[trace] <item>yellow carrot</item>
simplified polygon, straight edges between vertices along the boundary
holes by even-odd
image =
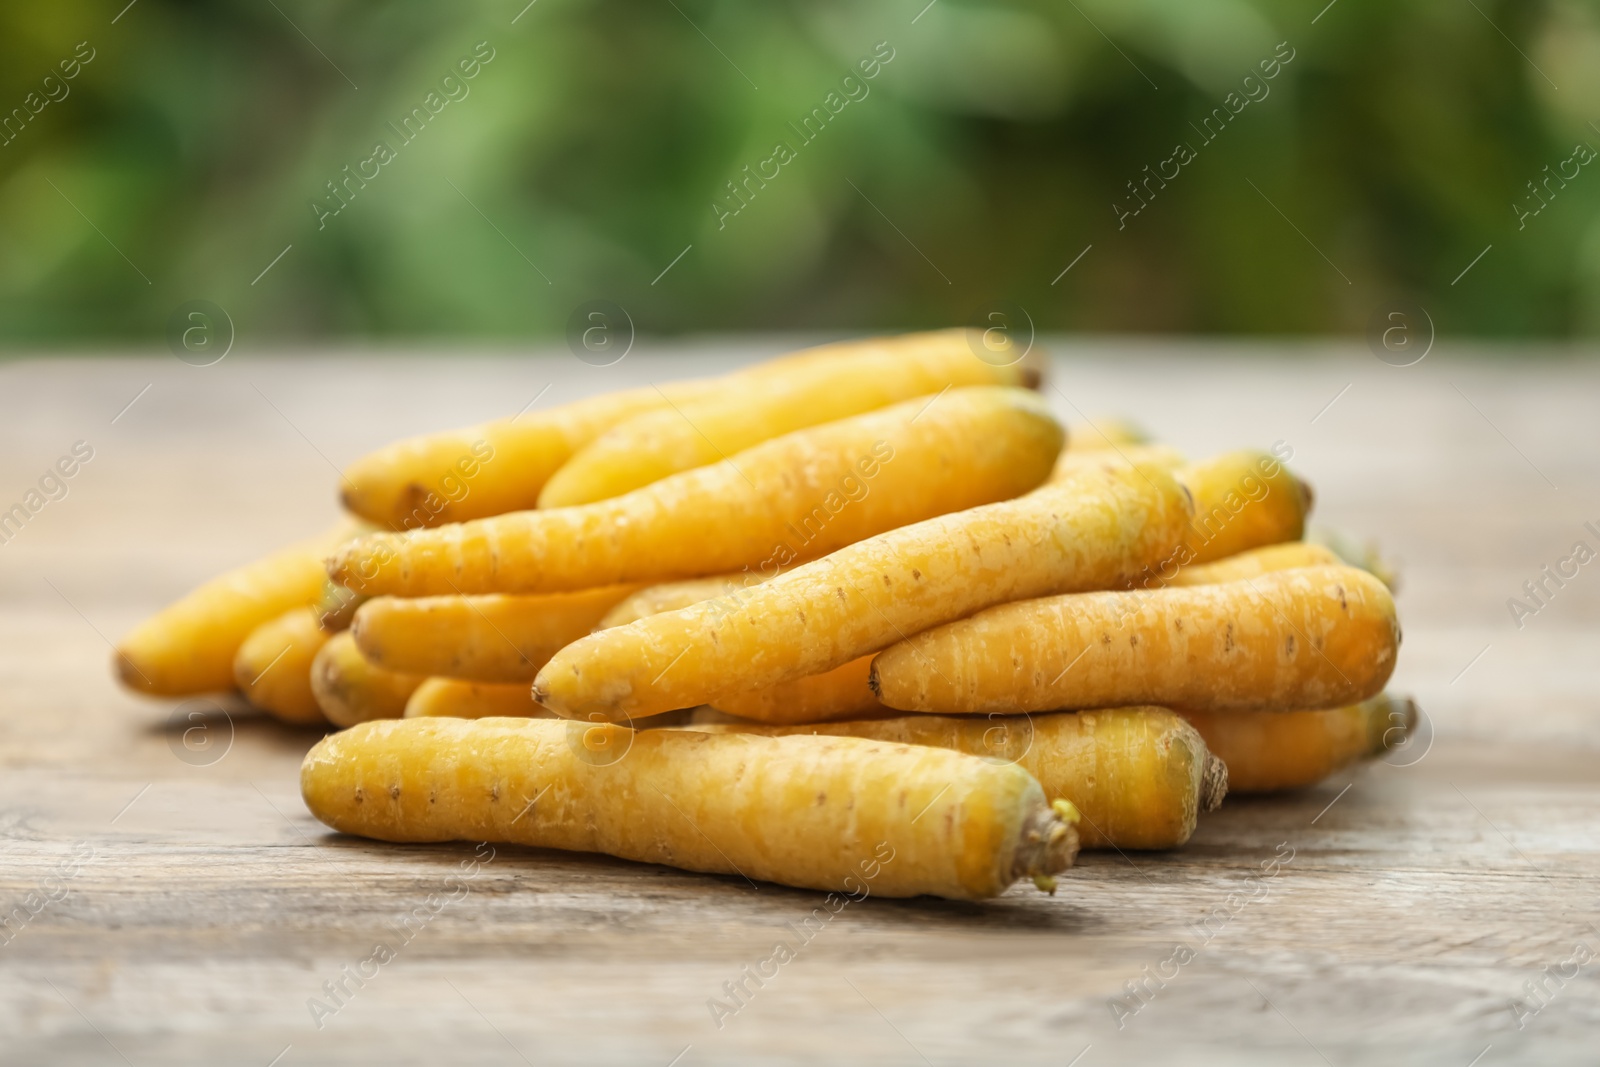
[[[1181,567],[1165,584],[1175,586],[1205,585],[1256,577],[1271,572],[1303,567],[1338,565],[1343,562],[1337,554],[1322,545],[1296,541],[1265,546],[1207,563]]]
[[[322,566],[325,582],[322,596],[316,607],[320,627],[329,634],[341,632],[350,628],[356,612],[368,598],[360,595],[351,590],[326,580],[326,567]]]
[[[1167,709],[1146,707],[1020,716],[959,717],[919,715],[863,721],[784,726],[727,725],[691,727],[712,732],[755,732],[771,737],[804,733],[832,736],[853,736],[888,742],[946,748],[1020,766],[1039,781],[1047,797],[1068,799],[1083,816],[1078,828],[1082,848],[1166,849],[1184,844],[1193,833],[1199,813],[1217,809],[1229,787],[1228,771],[1184,718]]]
[[[485,841],[582,851],[833,892],[899,897],[929,894],[962,900],[996,896],[1019,878],[1033,878],[1053,889],[1052,875],[1068,867],[1078,844],[1072,825],[1047,803],[1040,785],[1023,770],[954,752],[849,738],[724,736],[677,730],[630,731],[613,725],[587,728],[629,746],[619,761],[596,764],[574,749],[568,723],[506,718],[466,720],[437,718],[368,723],[324,739],[309,752],[302,767],[302,793],[312,814],[338,831],[396,842]]]
[[[1373,757],[1401,744],[1414,728],[1419,714],[1413,700],[1383,695],[1352,705],[1327,710],[1202,712],[1186,710],[1182,712],[1205,739],[1208,746],[1227,764],[1231,790],[1241,793],[1259,793],[1309,786],[1358,760]]]
[[[682,404],[716,386],[707,381],[690,381],[589,397],[546,410],[530,411],[484,424],[404,439],[360,458],[345,471],[341,484],[345,508],[387,529],[400,530],[430,527],[535,507],[546,481],[578,450],[613,425],[646,412]]]
[[[234,683],[234,659],[245,639],[258,627],[296,608],[316,604],[322,595],[326,577],[320,559],[352,533],[354,525],[343,521],[326,535],[296,544],[214,578],[135,627],[116,648],[115,665],[119,680],[128,687],[151,695],[176,696],[230,690]]]
[[[869,685],[872,656],[868,655],[824,673],[749,691],[713,698],[712,703],[718,710],[745,719],[771,723],[810,723],[891,715],[895,712],[880,702]],[[1339,557],[1325,547],[1298,541],[1256,549],[1212,563],[1178,568],[1174,559],[1166,569],[1177,574],[1164,584],[1176,586],[1214,584],[1291,568],[1341,563]],[[661,606],[638,617],[680,607],[663,594]],[[1152,569],[1150,582],[1138,583],[1147,589],[1160,585],[1159,576]],[[703,597],[697,597],[684,603],[694,603]]]
[[[639,590],[621,601],[602,618],[594,629],[602,629],[626,624],[664,611],[673,610],[718,597],[738,594],[742,590],[765,580],[765,576],[753,571],[741,573],[654,584]]]
[[[1195,513],[1181,565],[1209,562],[1265,545],[1301,539],[1312,502],[1311,488],[1291,474],[1273,454],[1243,449],[1179,468],[1177,475],[1194,496]]]
[[[1116,469],[1088,467],[1019,499],[972,509],[883,533],[742,592],[592,634],[558,652],[535,680],[535,698],[558,714],[578,718],[616,719],[706,703],[723,696],[825,672],[919,631],[995,603],[1062,590],[1119,586],[1172,552],[1183,536],[1189,518],[1188,497],[1169,474],[1156,468]]]
[[[525,412],[484,424],[408,438],[379,449],[350,465],[341,483],[345,508],[393,531],[425,528],[533,508],[550,477],[599,435],[618,424],[653,411],[670,411],[710,394],[738,395],[747,374],[774,375],[793,373],[808,362],[811,354],[802,352],[717,378],[678,382],[588,397],[550,409]]]
[[[1379,693],[1393,669],[1400,636],[1392,599],[1384,585],[1362,570],[1335,566],[1294,569],[1228,583],[1137,592],[1082,593],[1005,604],[917,635],[879,654],[872,667],[872,686],[890,708],[945,713],[1007,712],[1152,704],[1201,710],[1334,707]]]
[[[648,412],[616,425],[583,448],[549,480],[539,498],[540,507],[574,506],[618,496],[678,472],[714,463],[777,436],[871,411],[918,396],[930,397],[950,387],[1030,384],[1037,376],[1021,363],[1000,367],[974,354],[974,337],[963,329],[826,345],[780,362],[747,370],[736,382],[671,408]]]
[[[395,673],[370,664],[361,655],[350,632],[346,631],[330,637],[315,657],[311,671],[311,685],[319,706],[328,720],[338,726],[347,727],[366,720],[399,718],[403,715],[409,698],[424,680],[424,676]]]
[[[753,690],[714,697],[711,702],[717,710],[742,719],[777,724],[817,723],[838,720],[882,717],[894,714],[872,692],[869,682],[871,654],[826,672]],[[1339,557],[1322,546],[1296,542],[1254,550],[1213,563],[1178,569],[1173,561],[1174,576],[1166,585],[1212,584],[1294,567],[1339,563]],[[622,603],[603,621],[600,628],[623,624],[665,611],[674,610],[718,596],[735,596],[759,581],[752,575],[722,577],[648,587]],[[1146,459],[1158,465],[1171,466],[1156,450],[1137,447],[1126,450],[1128,458]],[[1161,584],[1158,579],[1143,584],[1150,587]]]
[[[489,683],[439,677],[427,678],[412,694],[405,706],[403,718],[448,717],[470,719],[494,717],[555,718],[553,714],[533,701],[529,687],[526,683]],[[636,729],[656,728],[683,724],[693,721],[693,713],[718,714],[706,708],[683,710],[639,720],[626,725]],[[578,723],[568,722],[580,744],[587,728]],[[594,735],[603,739],[607,734]]]
[[[879,716],[888,712],[870,689],[869,678],[872,656],[866,654],[828,671],[770,685],[761,688],[714,697],[708,702],[716,709],[744,719],[774,724],[811,723]]]
[[[1300,539],[1312,501],[1311,487],[1293,476],[1272,454],[1246,450],[1227,453],[1191,464],[1176,450],[1164,445],[1134,445],[1083,450],[1067,449],[1059,456],[1052,481],[1086,464],[1116,467],[1151,464],[1172,470],[1194,497],[1195,515],[1183,549],[1170,561],[1169,574],[1147,576],[1139,585],[1182,584],[1171,577],[1180,567],[1189,568],[1261,547]]]
[[[316,724],[327,722],[312,691],[310,680],[312,662],[329,636],[320,626],[316,608],[298,607],[259,626],[241,644],[233,664],[235,682],[249,703],[291,723]]]
[[[622,497],[579,507],[517,513],[446,528],[367,538],[341,551],[330,563],[330,576],[345,586],[372,594],[511,593],[557,592],[624,582],[663,581],[754,567],[763,573],[921,519],[1017,495],[1041,483],[1060,448],[1061,430],[1037,396],[1024,390],[982,387],[957,390],[790,434],[761,444],[720,463],[683,472]]]
[[[722,696],[714,701],[717,710],[737,717],[773,723],[810,723],[841,719],[869,717],[887,712],[867,685],[871,656],[863,656],[831,671],[769,686],[761,689]],[[609,612],[596,629],[604,629],[720,597],[736,598],[745,590],[761,583],[765,578],[754,572],[656,585],[639,591]]]
[[[632,586],[608,586],[579,592],[525,596],[446,596],[409,599],[382,596],[368,601],[357,611],[351,632],[365,660],[395,672],[487,682],[529,682],[556,650],[590,632],[607,612],[636,588]]]
[[[477,682],[435,677],[427,679],[413,692],[406,704],[403,718],[448,717],[471,719],[501,716],[552,718],[552,714],[534,703],[528,685]]]

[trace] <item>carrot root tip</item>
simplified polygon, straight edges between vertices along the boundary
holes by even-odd
[[[1040,889],[1054,894],[1054,875],[1071,867],[1079,849],[1079,838],[1074,825],[1078,811],[1069,801],[1057,800],[1048,807],[1035,810],[1023,824],[1014,861],[1013,878],[1029,877]]]
[[[1202,812],[1211,812],[1220,809],[1228,788],[1228,774],[1226,764],[1214,754],[1208,753],[1200,787],[1199,805]]]
[[[119,649],[114,654],[114,664],[119,679],[125,687],[136,690],[150,692],[154,688],[148,679],[129,655]]]

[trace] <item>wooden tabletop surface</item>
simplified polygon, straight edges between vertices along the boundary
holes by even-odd
[[[1600,366],[1557,352],[1477,350],[1441,341],[1419,365],[1397,369],[1356,347],[1058,342],[1050,399],[1067,422],[1125,412],[1189,454],[1283,441],[1317,492],[1319,521],[1376,541],[1401,564],[1404,645],[1392,687],[1420,698],[1426,728],[1411,749],[1297,795],[1230,801],[1177,853],[1085,855],[1052,899],[1024,885],[987,904],[866,899],[839,912],[719,1028],[708,1005],[820,903],[819,894],[585,856],[502,848],[467,881],[446,883],[473,846],[392,847],[331,835],[298,798],[297,764],[317,734],[285,728],[231,704],[199,736],[169,724],[186,709],[121,693],[108,676],[109,646],[139,618],[211,574],[321,527],[334,516],[335,469],[388,438],[731,365],[786,346],[763,340],[638,347],[615,367],[590,368],[564,351],[385,351],[291,354],[240,350],[203,369],[161,354],[0,362],[0,511],[19,501],[79,441],[94,455],[0,552],[0,906],[0,1062],[11,1064],[678,1064],[1369,1064],[1595,1063],[1600,1032],[1600,560],[1586,565],[1518,621],[1507,604],[1582,541],[1600,550]],[[383,942],[395,957],[359,985],[350,978]],[[429,919],[402,940],[396,924],[420,905]]]

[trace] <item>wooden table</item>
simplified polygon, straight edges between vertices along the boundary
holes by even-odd
[[[820,901],[818,894],[596,858],[504,848],[364,986],[343,978],[473,853],[470,846],[397,848],[330,835],[298,799],[296,766],[314,736],[231,707],[187,747],[166,706],[119,692],[106,671],[110,644],[140,617],[209,575],[319,527],[333,516],[334,469],[387,439],[617,387],[723,367],[784,346],[771,339],[637,349],[614,368],[589,368],[563,351],[285,354],[241,350],[205,369],[166,356],[0,363],[0,508],[7,508],[79,440],[94,456],[0,553],[0,906],[26,917],[0,946],[0,1062],[21,1064],[620,1063],[1150,1064],[1593,1063],[1600,1057],[1600,963],[1567,964],[1600,952],[1600,774],[1600,562],[1588,564],[1518,628],[1506,602],[1581,539],[1600,549],[1600,367],[1555,353],[1474,351],[1442,341],[1420,365],[1391,368],[1361,348],[1060,342],[1051,399],[1068,421],[1125,411],[1190,453],[1284,440],[1317,492],[1321,520],[1378,541],[1402,563],[1405,644],[1393,687],[1419,696],[1432,730],[1428,744],[1294,796],[1229,801],[1180,853],[1087,855],[1053,899],[1022,886],[986,905],[870,900],[850,905],[719,1029],[707,1005]],[[350,995],[318,1027],[308,1002],[342,979]]]

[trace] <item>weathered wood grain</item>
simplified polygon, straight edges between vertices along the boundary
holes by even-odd
[[[1188,452],[1285,440],[1318,493],[1318,520],[1379,542],[1402,563],[1405,639],[1395,685],[1422,698],[1433,746],[1285,798],[1230,800],[1179,853],[1088,856],[1053,899],[1023,887],[988,905],[867,900],[844,909],[719,1029],[708,1006],[819,904],[818,895],[590,857],[501,848],[456,899],[400,942],[395,925],[447,885],[471,846],[389,847],[327,835],[298,801],[296,765],[316,734],[285,729],[224,701],[209,753],[187,753],[163,706],[116,691],[106,669],[110,643],[144,613],[214,572],[323,525],[333,514],[334,469],[389,437],[512,412],[550,385],[540,403],[725,366],[784,346],[764,341],[641,351],[604,370],[559,354],[380,354],[280,357],[242,351],[205,370],[164,357],[0,364],[0,508],[9,507],[74,440],[90,441],[96,456],[0,554],[0,909],[27,916],[0,946],[0,1062],[21,1064],[674,1063],[1340,1064],[1593,1063],[1600,1010],[1594,963],[1531,998],[1525,986],[1584,947],[1600,956],[1600,561],[1584,569],[1518,629],[1505,602],[1600,523],[1600,367],[1555,353],[1463,351],[1442,343],[1416,368],[1388,368],[1361,349],[1063,343],[1049,397],[1067,420],[1126,412]],[[382,940],[396,955],[318,1024],[308,1003]],[[28,917],[28,893],[57,885],[65,893]],[[1164,967],[1182,944],[1194,958]]]

